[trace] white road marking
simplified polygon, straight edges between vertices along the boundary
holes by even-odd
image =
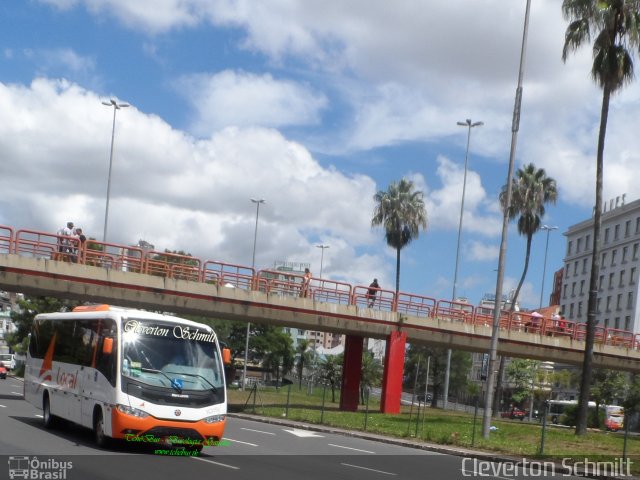
[[[15,395],[19,395],[22,396],[22,393],[20,392],[10,392]]]
[[[311,431],[293,428],[295,429],[282,429],[285,431],[294,435],[298,437],[306,438],[315,437],[320,437],[320,438],[324,437],[324,436],[312,431]]]
[[[196,460],[198,460],[203,461],[214,464],[220,466],[236,470],[239,470],[239,467],[236,467],[231,465],[225,464],[218,462],[199,457],[189,457]]]
[[[5,408],[7,407],[4,405],[0,405],[0,407]]]
[[[234,443],[238,443],[256,447],[259,445],[251,443],[237,440],[231,439],[227,437],[226,437],[222,440],[225,441],[229,441]]]
[[[38,414],[34,415],[38,418],[43,418],[43,415]]]
[[[350,447],[333,444],[327,444],[330,446],[357,451],[374,454],[376,452],[361,449]]]
[[[383,471],[365,467],[361,466],[353,465],[351,464],[341,463],[341,465],[371,471],[388,475],[392,475],[394,476],[398,475],[396,473],[388,472]]]
[[[266,434],[271,435],[276,435],[275,433],[262,431],[241,427],[241,429],[248,431],[249,431]]]

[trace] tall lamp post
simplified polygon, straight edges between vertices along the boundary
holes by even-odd
[[[468,131],[464,168],[463,184],[457,241],[453,286],[452,297],[452,301],[456,301],[456,295],[460,247],[462,226],[466,187],[467,171],[469,152],[471,129],[485,124],[480,121],[473,123],[471,119],[467,119],[463,122],[457,122],[457,125],[467,127]],[[451,360],[452,349],[447,349],[447,360],[445,374],[443,408],[447,410]]]
[[[258,223],[260,204],[266,203],[264,199],[257,199],[251,198],[250,201],[256,204],[256,217],[254,233],[254,239],[252,259],[252,269],[256,268],[255,267],[255,258],[257,239]],[[250,332],[250,322],[247,322],[244,361],[242,382],[241,389],[244,390],[245,388],[247,371],[248,355]]]
[[[329,245],[319,244],[321,245],[316,245],[316,247],[321,249],[321,258],[320,269],[320,273],[319,277],[322,278],[323,264],[323,262],[324,250],[331,247]]]
[[[542,308],[545,280],[546,272],[547,258],[549,239],[549,235],[551,231],[558,229],[558,226],[553,226],[543,225],[540,230],[545,230],[547,231],[545,251],[544,261],[543,268],[543,273],[539,308]]]
[[[508,213],[511,204],[512,190],[512,179],[515,161],[515,155],[520,118],[523,87],[524,68],[530,11],[531,0],[526,0],[525,15],[521,48],[518,79],[512,119],[512,132],[509,163],[506,182],[507,187],[499,255],[492,331],[489,353],[489,368],[485,396],[485,408],[483,414],[482,434],[484,439],[489,439],[493,399],[497,373],[496,368],[498,339],[499,341],[499,326],[502,303],[502,285],[504,276],[507,241],[508,224],[509,220]]]
[[[130,105],[126,103],[119,103],[112,99],[108,102],[103,101],[102,104],[113,108],[113,117],[112,132],[109,163],[107,188],[106,199],[106,203],[103,234],[103,242],[106,242],[107,238],[108,217],[110,196],[110,191],[113,159],[114,141],[115,131],[116,113],[118,109],[129,107]]]

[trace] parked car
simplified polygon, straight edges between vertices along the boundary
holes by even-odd
[[[502,412],[501,413],[501,417],[504,418],[517,419],[522,420],[527,416],[527,412],[524,411],[516,407],[514,407],[506,411]]]
[[[433,398],[432,394],[426,393],[428,394],[424,394],[424,393],[416,396],[416,400],[421,403],[428,403],[432,402]]]
[[[7,369],[2,361],[1,363],[0,361],[0,379],[6,379],[7,375]]]

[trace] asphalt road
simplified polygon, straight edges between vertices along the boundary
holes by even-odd
[[[380,478],[457,480],[472,477],[505,479],[530,477],[523,470],[506,471],[504,464],[462,456],[439,453],[326,431],[317,431],[232,417],[228,419],[224,442],[219,446],[205,448],[199,457],[157,454],[156,447],[122,442],[106,450],[96,448],[90,431],[69,425],[53,430],[44,430],[40,411],[22,399],[22,381],[11,377],[0,381],[0,479],[10,478],[10,473],[19,474],[27,463],[30,470],[28,478],[49,478],[65,480],[115,479],[156,480],[173,479],[177,480],[196,479],[337,480],[376,479]],[[555,478],[572,478],[557,472]],[[546,472],[545,479],[552,476]]]

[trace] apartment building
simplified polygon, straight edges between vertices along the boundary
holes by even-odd
[[[599,259],[600,265],[597,286],[598,291],[596,321],[599,326],[628,330],[636,333],[640,332],[640,323],[638,319],[638,270],[640,266],[640,200],[625,204],[625,194],[605,203],[602,218]],[[576,322],[587,322],[590,273],[593,244],[593,217],[572,226],[564,233],[567,239],[560,299],[561,310],[567,319]]]

